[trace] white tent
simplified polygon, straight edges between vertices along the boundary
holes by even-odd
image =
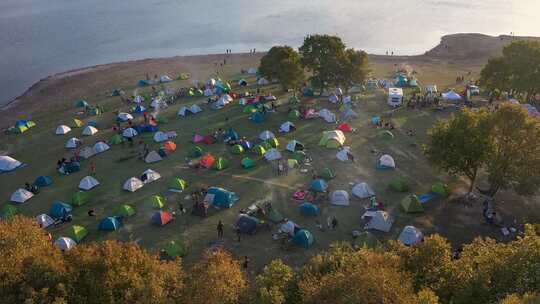
[[[272,161],[281,159],[282,157],[281,153],[277,150],[278,149],[273,148],[265,152],[264,157],[267,161]]]
[[[142,173],[141,177],[141,181],[143,181],[143,183],[148,184],[153,182],[161,178],[161,175],[157,172],[151,169],[148,169]]]
[[[124,138],[125,137],[128,138],[132,138],[138,135],[138,133],[135,129],[131,128],[128,128],[124,130],[122,134]]]
[[[92,126],[86,126],[82,132],[83,135],[87,136],[91,136],[97,133],[98,131],[98,129]]]
[[[81,143],[81,141],[77,138],[71,138],[66,142],[65,147],[71,149],[77,148]]]
[[[378,210],[380,211],[367,211],[362,217],[362,218],[367,217],[371,217],[371,220],[366,224],[365,229],[372,229],[381,231],[385,232],[389,232],[392,226],[393,222],[393,220],[387,212]]]
[[[336,115],[329,110],[327,109],[323,109],[319,112],[319,116],[324,119],[327,123],[335,123],[336,121]]]
[[[289,141],[286,147],[286,150],[293,152],[300,151],[304,149],[304,145],[298,141],[293,139],[294,140]]]
[[[396,107],[402,105],[403,99],[403,90],[400,88],[399,88],[392,87],[388,88],[388,98],[387,102],[389,106]]]
[[[385,154],[386,155],[382,155],[379,160],[379,166],[385,168],[394,168],[396,167],[395,162],[392,156]]]
[[[208,88],[204,90],[204,96],[209,97],[213,95],[214,93],[212,89]]]
[[[154,135],[153,138],[155,142],[161,142],[165,141],[169,139],[166,133],[165,133],[161,131],[157,131]]]
[[[97,142],[93,147],[94,151],[97,153],[101,153],[106,151],[110,149],[110,146],[105,143],[100,141],[101,142]]]
[[[162,160],[162,157],[155,151],[151,151],[146,155],[145,160],[145,162],[148,163],[153,163],[158,162]]]
[[[20,188],[13,192],[10,198],[11,203],[12,202],[19,203],[23,203],[25,202],[34,196],[35,195],[31,192],[21,188]]]
[[[423,239],[423,233],[417,228],[413,226],[405,226],[398,238],[398,240],[409,246],[415,245]]]
[[[257,84],[263,86],[268,85],[271,83],[268,80],[262,77],[257,80]]]
[[[299,226],[295,223],[292,221],[288,220],[288,221],[282,224],[279,229],[279,232],[289,234],[290,236],[294,236],[296,228],[299,228]]]
[[[122,113],[124,112],[117,114],[117,119],[123,122],[130,120],[133,120],[134,118],[131,114],[127,113]]]
[[[350,152],[349,147],[344,147],[344,148],[339,150],[336,154],[337,159],[343,162],[345,162],[349,160],[349,156]]]
[[[162,83],[166,83],[174,81],[173,80],[173,79],[167,75],[162,75],[160,78],[160,82]]]
[[[349,108],[350,109],[345,110],[341,115],[342,120],[345,121],[349,121],[353,119],[358,118],[358,114],[353,110]]]
[[[76,242],[72,239],[67,237],[59,237],[54,243],[55,247],[56,247],[63,251],[67,251],[71,249],[76,246]]]
[[[64,135],[70,132],[71,130],[71,128],[65,125],[61,125],[57,127],[55,133],[57,135]]]
[[[54,221],[49,215],[45,214],[41,214],[35,217],[38,224],[41,228],[46,228],[54,224]]]
[[[141,103],[145,101],[143,100],[145,100],[143,96],[139,95],[137,95],[133,100],[134,103]]]
[[[270,139],[275,138],[275,135],[270,131],[266,130],[262,132],[261,132],[259,136],[259,140],[260,139],[264,141]]]
[[[89,190],[95,187],[96,187],[100,184],[98,181],[98,180],[91,176],[86,176],[81,180],[79,184],[79,188],[83,190]]]
[[[338,96],[335,94],[331,94],[329,97],[329,101],[332,103],[336,104],[339,100]]]
[[[248,69],[247,73],[253,75],[255,75],[257,72],[257,68],[252,67]]]
[[[1,156],[0,157],[0,172],[5,172],[12,171],[21,166],[22,164],[21,162],[9,156],[3,155]]]
[[[85,159],[87,159],[95,155],[96,153],[93,147],[83,147],[79,152],[79,156]]]
[[[294,130],[295,129],[295,125],[292,122],[288,121],[281,124],[279,131],[283,133],[287,133]]]
[[[347,191],[343,190],[337,190],[333,192],[332,191],[330,203],[334,205],[341,206],[347,206],[350,204],[349,195]]]
[[[224,104],[227,104],[233,101],[233,99],[229,94],[225,94],[218,100],[222,100]]]
[[[371,187],[366,183],[362,182],[357,184],[352,188],[352,194],[361,199],[363,199],[371,197],[375,195],[375,193]]]
[[[185,117],[190,114],[192,114],[189,108],[185,106],[183,106],[179,109],[178,114],[180,116]]]
[[[139,179],[135,177],[131,177],[124,183],[123,188],[125,190],[130,192],[134,192],[143,187],[144,185],[144,183]]]
[[[189,109],[192,113],[196,114],[203,111],[202,109],[199,105],[195,104],[193,104]]]
[[[455,101],[461,100],[462,98],[459,94],[451,90],[449,92],[443,93],[442,92],[442,97],[444,100]]]

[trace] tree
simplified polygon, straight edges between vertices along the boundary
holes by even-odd
[[[288,46],[273,46],[261,60],[260,64],[259,71],[263,76],[269,79],[277,79],[285,92],[288,89],[293,89],[295,90],[300,87],[304,79],[304,71],[302,67],[299,54],[292,48]]]
[[[487,152],[486,168],[490,185],[488,195],[493,196],[500,189],[513,188],[518,194],[527,195],[531,195],[535,193],[540,186],[540,135],[540,121],[534,118],[529,116],[527,111],[518,105],[508,104],[503,104],[497,111],[493,113],[491,119],[490,135],[491,147]]]
[[[369,71],[369,65],[368,56],[366,52],[352,49],[347,49],[344,54],[343,58],[340,62],[339,70],[336,76],[336,85],[343,87],[346,93],[353,85],[364,83],[368,75]]]
[[[449,118],[449,120],[437,122],[430,130],[428,136],[428,142],[424,147],[424,152],[427,157],[429,162],[450,174],[454,174],[465,175],[469,180],[469,186],[468,193],[472,192],[478,172],[485,162],[490,143],[489,138],[489,113],[485,110],[474,111],[466,109]]]
[[[516,295],[517,294],[513,294],[508,296],[498,303],[503,304],[536,304],[540,303],[540,294],[526,294],[522,296]]]
[[[507,65],[503,57],[489,59],[487,63],[481,71],[480,78],[481,84],[485,86],[488,89],[494,91],[507,91],[507,92],[511,90],[509,79],[508,80],[509,75]]]
[[[256,283],[257,283],[258,303],[269,304],[282,304],[292,297],[294,292],[295,274],[292,268],[285,264],[279,259],[277,260],[273,260],[270,264],[266,266],[261,274],[257,276]]]
[[[66,253],[66,260],[69,264],[70,302],[77,303],[166,303],[179,300],[184,290],[183,281],[184,277],[180,261],[160,261],[156,255],[152,255],[134,243],[122,243],[115,241],[106,241],[88,245],[78,246]]]
[[[216,251],[207,251],[204,255],[203,259],[193,267],[186,283],[187,287],[187,299],[185,302],[193,304],[206,304],[237,303],[240,298],[244,295],[248,287],[248,283],[244,273],[242,271],[239,262],[233,259],[230,253],[220,249]]]

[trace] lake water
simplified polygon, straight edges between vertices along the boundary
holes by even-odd
[[[479,1],[465,0],[288,0],[119,0],[0,0],[0,103],[8,102],[38,80],[48,75],[91,65],[144,58],[194,54],[220,53],[229,48],[235,52],[248,51],[251,47],[262,51],[276,44],[300,45],[305,35],[311,33],[339,34],[348,45],[376,53],[384,53],[387,49],[399,54],[422,53],[437,44],[441,35],[459,32],[478,32],[495,35],[513,32],[517,35],[540,35],[540,29],[537,25],[537,13],[540,8],[540,0],[485,0]]]

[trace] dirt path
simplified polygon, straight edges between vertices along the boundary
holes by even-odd
[[[243,179],[260,182],[265,184],[279,187],[286,188],[292,190],[294,190],[294,188],[284,184],[273,182],[257,178],[248,176],[244,176],[231,174],[226,174],[234,178]]]

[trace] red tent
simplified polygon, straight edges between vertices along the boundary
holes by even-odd
[[[204,137],[204,142],[207,144],[214,144],[216,142],[216,138],[215,138],[211,135],[207,135],[205,136]]]
[[[170,141],[168,141],[164,143],[164,148],[169,151],[175,151],[177,147],[177,146],[174,142]]]
[[[205,167],[208,168],[212,167],[216,159],[215,158],[213,155],[208,153],[209,154],[206,154],[201,157],[200,164]]]
[[[193,142],[196,143],[203,142],[205,139],[205,137],[199,134],[195,134],[193,137]]]
[[[353,130],[349,124],[347,123],[341,123],[338,127],[338,129],[344,132],[352,132]]]
[[[157,225],[162,226],[163,226],[169,223],[172,219],[172,214],[168,212],[164,211],[158,211],[154,213],[152,217],[152,222]]]

